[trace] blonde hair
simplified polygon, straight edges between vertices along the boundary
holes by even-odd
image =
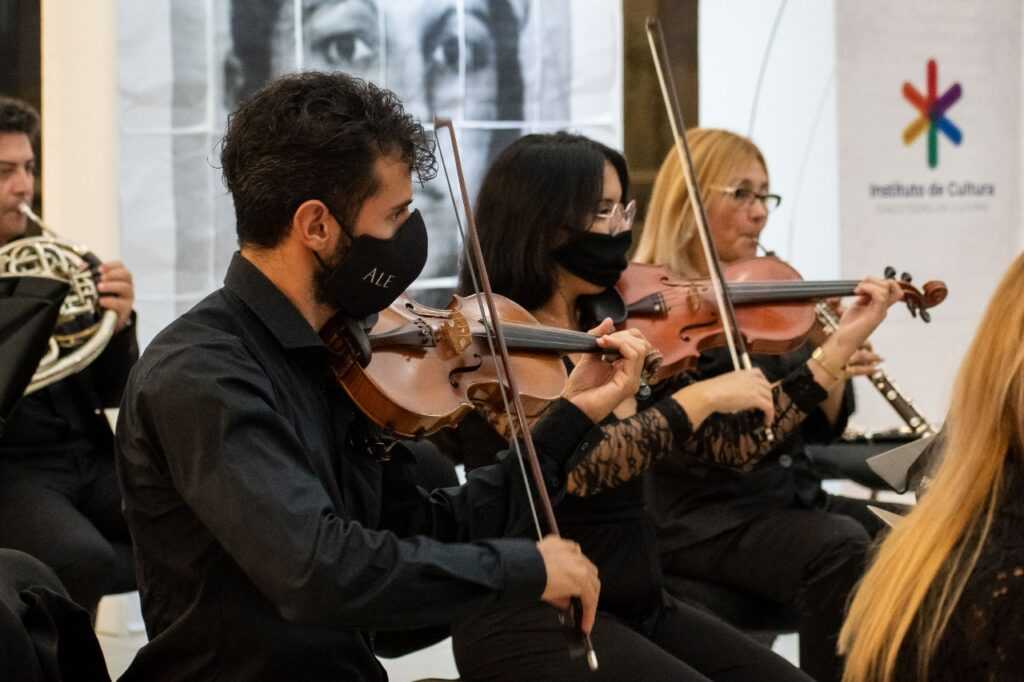
[[[847,654],[843,682],[888,682],[894,679],[894,670],[900,653],[915,656],[918,679],[928,679],[929,662],[957,604],[985,542],[999,500],[1006,460],[1022,453],[1024,408],[1024,346],[1021,342],[1024,317],[1024,254],[1016,258],[994,294],[958,373],[953,392],[954,398],[946,421],[947,437],[946,455],[927,494],[882,543],[854,595],[839,640],[839,652]]]
[[[633,258],[635,262],[667,266],[678,274],[688,277],[706,276],[707,272],[689,196],[676,149],[672,147],[668,152],[657,174],[641,235]],[[725,130],[693,128],[686,133],[704,205],[708,207],[717,193],[712,187],[727,184],[739,169],[753,161],[758,161],[767,173],[767,168],[760,150],[748,139]]]

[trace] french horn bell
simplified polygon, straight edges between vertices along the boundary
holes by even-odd
[[[103,352],[113,335],[117,320],[117,313],[100,307],[97,285],[100,260],[86,248],[63,239],[50,230],[26,203],[21,203],[18,209],[42,230],[42,235],[19,238],[0,248],[0,277],[16,277],[27,276],[56,279],[68,283],[70,288],[62,303],[57,322],[49,342],[49,346],[23,395],[27,395],[78,372],[85,368]]]

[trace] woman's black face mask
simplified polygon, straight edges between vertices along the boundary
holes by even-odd
[[[554,253],[555,260],[571,273],[593,284],[607,288],[613,287],[628,264],[627,255],[632,239],[632,231],[626,230],[613,236],[607,234],[588,232],[583,233],[557,249]]]
[[[385,309],[412,284],[424,267],[427,256],[427,232],[420,212],[416,209],[402,224],[391,239],[380,239],[365,235],[352,238],[347,249],[339,240],[339,252],[329,264],[313,252],[321,267],[313,276],[314,293],[318,302],[332,307],[353,319],[361,320]]]

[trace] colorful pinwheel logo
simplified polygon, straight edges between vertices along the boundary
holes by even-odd
[[[928,132],[928,164],[931,169],[938,166],[938,132],[940,131],[954,144],[959,145],[962,140],[962,134],[959,128],[945,115],[947,111],[962,95],[961,85],[956,83],[949,87],[940,97],[937,93],[937,65],[933,58],[927,62],[927,95],[922,95],[909,81],[903,84],[902,92],[905,99],[918,110],[920,115],[904,129],[902,135],[904,144],[908,146],[927,128]]]

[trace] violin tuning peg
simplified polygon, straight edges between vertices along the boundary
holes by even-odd
[[[921,318],[925,323],[929,323],[931,321],[930,314],[929,312],[925,310],[921,310],[921,315],[920,313]]]
[[[900,280],[905,283],[909,283],[912,281],[912,277],[910,273],[904,272],[900,275]]]
[[[893,278],[896,273],[896,269],[891,266],[886,266],[884,270],[884,278],[889,279]]]
[[[640,401],[644,401],[650,398],[652,391],[650,385],[642,381],[635,395],[635,398]]]

